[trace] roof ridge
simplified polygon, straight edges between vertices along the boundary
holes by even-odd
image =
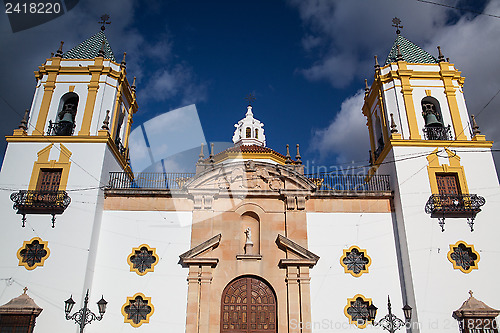
[[[62,59],[92,59],[98,56],[98,55],[104,41],[104,59],[110,59],[116,62],[115,56],[103,30],[101,30],[74,47],[63,54]]]
[[[397,62],[397,49],[398,45],[404,61],[411,63],[428,63],[432,64],[434,63],[438,64],[438,59],[423,49],[400,34],[398,34],[396,39],[385,61],[384,65],[387,65],[393,62]]]

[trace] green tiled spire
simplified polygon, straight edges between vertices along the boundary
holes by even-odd
[[[116,62],[115,57],[103,30],[99,31],[99,32],[73,48],[63,54],[62,58],[67,59],[92,59],[98,56],[99,51],[102,46],[103,41],[104,43],[104,59],[110,59]]]
[[[438,63],[438,60],[433,56],[418,46],[408,40],[404,37],[399,34],[398,33],[397,37],[385,62],[385,66],[391,63],[397,61],[397,47],[399,44],[399,48],[402,55],[403,60],[409,63]]]

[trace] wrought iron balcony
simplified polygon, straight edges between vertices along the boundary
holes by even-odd
[[[451,128],[449,124],[448,126],[444,127],[424,127],[424,129],[423,129],[426,140],[452,140],[451,132]]]
[[[390,175],[373,175],[369,177],[366,175],[359,175],[320,173],[315,174],[306,174],[305,177],[309,178],[317,187],[317,191],[338,191],[371,192],[385,192],[390,191]]]
[[[134,188],[151,189],[182,189],[184,185],[187,181],[195,176],[195,173],[148,173],[150,172],[135,173],[132,178],[126,172],[110,172],[110,180],[108,185],[110,189],[130,189]]]
[[[473,225],[476,214],[480,212],[482,208],[479,208],[485,204],[485,199],[477,194],[462,194],[450,195],[433,194],[429,198],[425,206],[425,212],[434,218],[438,218],[442,231],[444,231],[444,221],[446,217],[468,218],[467,219],[472,232],[473,230]]]
[[[14,203],[13,208],[17,210],[17,213],[22,215],[23,228],[25,225],[26,219],[25,214],[48,214],[52,215],[52,227],[55,227],[55,215],[62,214],[71,202],[71,199],[65,191],[49,191],[27,190],[20,190],[20,191],[12,193],[10,197]]]
[[[66,121],[63,121],[53,122],[49,120],[49,124],[47,132],[47,135],[54,136],[69,136],[73,135],[74,130],[75,126],[75,123]]]

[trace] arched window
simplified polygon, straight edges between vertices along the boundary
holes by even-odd
[[[248,126],[246,129],[246,138],[251,138],[251,130]]]
[[[222,294],[221,305],[221,333],[229,333],[233,332],[244,333],[254,332],[273,333],[277,333],[277,303],[275,294],[269,285],[259,278],[251,276],[244,276],[234,280],[227,285]]]
[[[258,139],[258,129],[255,129],[255,139]]]
[[[451,140],[451,131],[449,126],[445,127],[444,124],[439,102],[435,98],[428,96],[422,99],[421,103],[422,111],[422,115],[425,122],[424,133],[427,140]]]
[[[75,120],[79,98],[77,94],[73,92],[70,92],[63,95],[60,101],[55,123],[49,122],[49,134],[53,135],[62,136],[68,136],[72,135],[75,125]]]
[[[442,127],[444,126],[441,112],[439,102],[433,97],[428,96],[423,98],[421,102],[422,110],[422,114],[424,118],[426,127]]]

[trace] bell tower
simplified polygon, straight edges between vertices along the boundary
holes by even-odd
[[[13,135],[6,137],[8,144],[0,175],[0,183],[9,190],[2,193],[0,204],[3,215],[0,241],[9,255],[1,256],[0,263],[6,276],[13,276],[39,295],[48,295],[53,285],[65,294],[81,295],[82,300],[88,288],[92,291],[99,236],[102,220],[104,197],[103,191],[109,181],[110,172],[131,172],[128,156],[128,141],[134,114],[138,109],[134,81],[131,85],[127,78],[125,53],[121,62],[117,61],[106,36],[103,26],[99,32],[64,53],[62,41],[58,50],[35,71],[36,85],[31,108],[27,110],[19,128],[14,130]],[[57,331],[68,331],[73,325],[60,320],[59,313],[49,311],[36,323],[40,327],[52,327]],[[4,298],[13,298],[18,291],[7,287]],[[42,300],[40,306],[44,308],[51,306]],[[50,282],[39,284],[40,280]]]
[[[398,257],[398,264],[403,301],[414,308],[413,322],[421,324],[411,332],[424,332],[431,321],[439,321],[441,329],[453,310],[453,305],[461,301],[442,284],[452,282],[459,295],[476,286],[488,294],[488,285],[493,282],[494,271],[484,264],[473,274],[469,274],[483,255],[475,254],[474,247],[488,248],[496,243],[489,234],[500,232],[500,227],[493,223],[495,195],[500,194],[497,175],[491,152],[493,141],[487,141],[480,131],[473,116],[469,117],[463,91],[465,79],[455,65],[446,58],[438,46],[437,58],[401,35],[399,18],[392,21],[397,29],[395,41],[385,61],[380,63],[376,55],[374,78],[371,86],[366,83],[364,103],[362,111],[366,117],[370,140],[370,174],[389,174],[394,195],[393,231]],[[456,252],[462,249],[470,255],[472,267],[456,261]],[[433,295],[433,302],[429,301],[426,295]]]

